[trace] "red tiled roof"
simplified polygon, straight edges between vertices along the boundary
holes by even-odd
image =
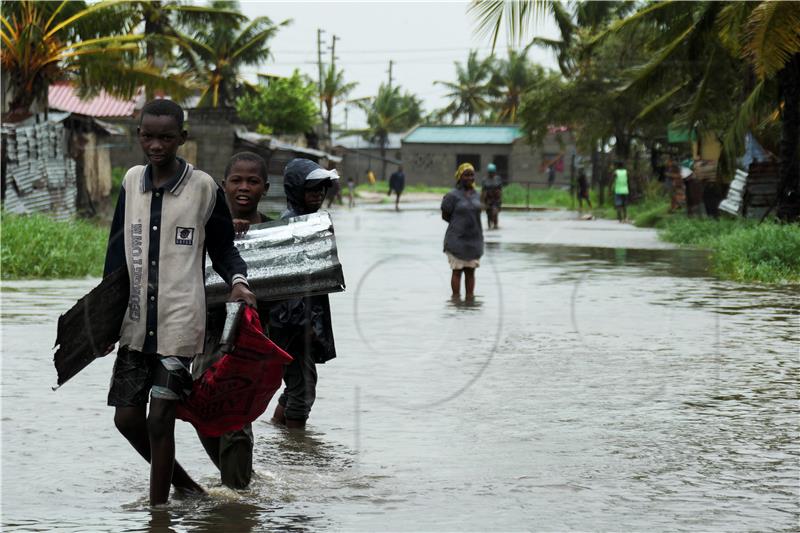
[[[69,83],[50,84],[48,97],[50,108],[94,117],[128,117],[133,115],[137,102],[142,96],[141,90],[131,100],[125,100],[114,97],[102,90],[97,96],[86,100],[81,100],[77,95],[76,89]]]

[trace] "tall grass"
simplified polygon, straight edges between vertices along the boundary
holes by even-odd
[[[666,241],[709,248],[712,252],[712,271],[721,278],[749,282],[772,283],[800,283],[800,226],[770,222],[758,223],[752,220],[742,219],[693,219],[677,216],[667,220],[660,232],[660,236]]]
[[[700,246],[710,246],[722,237],[738,230],[749,229],[757,226],[757,222],[749,219],[738,219],[722,218],[717,220],[705,218],[689,218],[684,215],[676,215],[668,220],[660,230],[659,234],[663,240],[680,244]]]
[[[4,279],[58,278],[71,278],[102,275],[103,265],[109,229],[85,221],[77,220],[60,222],[43,215],[20,216],[3,212],[0,216],[2,227],[0,238],[0,276]]]

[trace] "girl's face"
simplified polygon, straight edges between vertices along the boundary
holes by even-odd
[[[258,204],[268,187],[263,176],[261,166],[258,162],[246,160],[239,160],[234,163],[225,179],[223,188],[229,205],[233,214],[236,218],[250,214],[257,210]]]
[[[474,171],[470,170],[465,170],[461,175],[460,180],[462,184],[465,188],[470,189],[474,187]]]

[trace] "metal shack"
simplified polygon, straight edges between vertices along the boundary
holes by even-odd
[[[9,212],[22,214],[45,213],[59,219],[70,218],[80,210],[91,216],[114,206],[107,205],[111,187],[111,168],[108,144],[110,136],[121,133],[120,129],[97,118],[107,112],[113,113],[128,104],[103,93],[90,100],[79,100],[72,85],[61,83],[49,86],[48,112],[30,116],[18,122],[4,122],[2,126],[3,153],[2,194],[4,208]]]

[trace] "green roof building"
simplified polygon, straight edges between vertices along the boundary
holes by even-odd
[[[476,169],[479,181],[487,175],[486,168],[489,163],[494,163],[500,175],[507,181],[532,182],[536,186],[547,186],[547,165],[554,164],[556,169],[556,186],[569,185],[569,158],[574,152],[574,141],[569,131],[564,128],[553,128],[541,147],[534,147],[528,144],[521,129],[515,125],[419,125],[402,137],[402,158],[407,183],[452,186],[456,168],[463,162],[470,162]]]

